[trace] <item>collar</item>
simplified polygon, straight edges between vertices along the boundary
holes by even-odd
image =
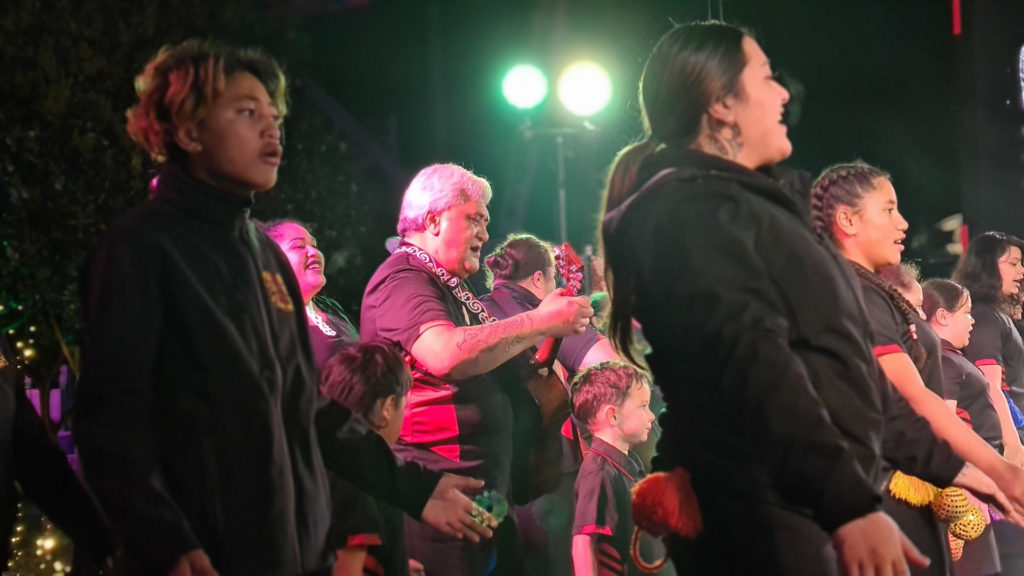
[[[499,291],[509,293],[512,298],[522,303],[530,306],[530,308],[535,308],[540,305],[541,300],[532,292],[528,289],[514,282],[506,281],[496,281],[493,288],[492,292]]]
[[[956,348],[948,341],[944,339],[940,339],[941,341],[941,347],[945,350],[949,350],[955,352],[961,356],[963,356],[962,350]]]
[[[775,167],[752,170],[729,160],[688,148],[662,146],[643,162],[637,174],[635,188],[640,190],[660,172],[671,169],[673,173],[667,179],[683,181],[699,182],[706,179],[718,179],[735,183],[746,193],[761,197],[798,217],[805,222],[809,222],[811,178],[806,173]],[[631,207],[637,204],[637,198],[647,193],[643,190],[643,194],[635,192],[620,205],[603,216],[602,230],[606,237],[605,246],[608,250],[608,236],[613,236],[621,228]]]
[[[247,220],[254,201],[252,192],[246,197],[224,191],[199,181],[192,176],[181,166],[173,161],[168,161],[164,166],[158,181],[155,197],[167,202],[176,208],[197,218],[224,225],[235,224]]]
[[[635,482],[639,480],[644,474],[643,468],[639,461],[629,454],[625,454],[615,447],[600,438],[595,436],[592,440],[589,451],[611,463],[622,472]]]

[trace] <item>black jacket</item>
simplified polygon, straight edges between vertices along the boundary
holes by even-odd
[[[634,197],[606,216],[603,230],[606,255],[615,264],[614,275],[634,281],[636,298],[635,314],[653,351],[647,358],[667,404],[655,467],[664,470],[680,464],[690,468],[696,486],[722,494],[805,510],[827,531],[879,508],[882,452],[910,472],[932,471],[931,477],[956,473],[962,464],[898,396],[893,394],[871,352],[869,330],[856,278],[833,247],[820,245],[806,222],[805,193],[780,186],[777,180],[728,161],[689,150],[663,149],[651,156],[640,169],[637,187],[669,167],[677,171],[664,182]]]
[[[71,469],[63,452],[48,434],[42,421],[26,396],[17,376],[13,356],[4,336],[0,334],[0,539],[0,566],[6,566],[11,550],[11,535],[16,518],[18,498],[15,483],[19,485],[26,496],[48,516],[75,544],[77,558],[91,561],[97,568],[114,551],[108,529],[93,501]]]
[[[324,542],[329,522],[330,500],[314,427],[318,387],[300,294],[291,269],[276,244],[255,229],[247,216],[252,200],[200,184],[170,163],[162,173],[155,197],[114,224],[94,252],[84,277],[83,294],[86,336],[74,429],[86,477],[124,543],[128,574],[163,574],[188,549],[203,548],[221,574],[295,575],[325,568],[330,561]]]

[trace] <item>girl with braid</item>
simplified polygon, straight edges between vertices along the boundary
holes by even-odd
[[[880,508],[880,462],[883,446],[896,445],[906,457],[945,462],[954,477],[963,462],[933,438],[923,423],[924,439],[916,443],[895,441],[887,435],[884,412],[892,397],[871,353],[860,299],[846,265],[833,248],[820,246],[807,223],[806,203],[809,179],[789,178],[774,166],[793,151],[782,116],[789,94],[774,78],[769,60],[756,41],[742,30],[717,22],[678,25],[663,36],[649,57],[639,85],[645,138],[619,152],[608,180],[602,235],[611,303],[609,335],[623,354],[630,357],[634,319],[640,323],[652,350],[645,357],[666,402],[653,469],[673,478],[688,477],[703,519],[702,530],[691,539],[681,530],[666,542],[676,568],[685,573],[783,575],[906,574],[908,562],[927,563]],[[668,489],[688,498],[686,481],[675,481]]]
[[[897,469],[940,486],[955,484],[986,494],[994,491],[988,478],[979,478],[978,469],[988,475],[1009,497],[1018,512],[1024,508],[1024,470],[1005,460],[976,434],[966,429],[942,399],[941,353],[937,346],[938,340],[912,304],[894,286],[877,275],[878,269],[899,264],[908,225],[897,209],[896,193],[886,172],[861,162],[833,166],[824,171],[814,184],[811,197],[812,226],[823,240],[833,242],[849,263],[858,278],[871,329],[871,345],[881,367],[898,392],[915,411],[927,420],[936,436],[943,439],[969,463],[953,477],[946,476],[942,469],[927,462],[909,462],[890,457],[889,449],[885,455],[890,471]],[[885,489],[883,509],[893,516],[907,534],[933,560],[930,568],[913,573],[942,575],[947,573],[946,559],[948,548],[928,507],[915,508],[895,498]],[[914,429],[901,430],[903,442],[913,442]]]

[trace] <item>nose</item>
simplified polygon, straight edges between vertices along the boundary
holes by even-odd
[[[273,115],[267,115],[267,124],[263,132],[264,139],[265,137],[276,143],[280,143],[282,139],[282,125],[277,121]]]
[[[779,83],[779,88],[781,89],[782,93],[782,103],[785,104],[790,100],[790,94],[788,90],[783,86]]]
[[[909,228],[909,224],[899,212],[895,212],[898,219],[897,224],[897,229],[902,232],[904,232]]]
[[[487,229],[487,224],[485,223],[480,226],[477,235],[478,239],[485,243],[489,240],[489,235]]]

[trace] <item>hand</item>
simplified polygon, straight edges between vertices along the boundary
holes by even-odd
[[[492,529],[497,527],[498,523],[495,518],[478,506],[463,493],[477,493],[484,487],[484,481],[476,479],[445,473],[432,494],[421,514],[421,521],[457,539],[466,538],[473,542],[479,542],[481,538],[491,538],[493,534]]]
[[[423,564],[415,560],[410,558],[409,561],[409,576],[426,576],[425,568]]]
[[[584,332],[594,312],[586,296],[574,297],[565,296],[564,290],[559,289],[547,296],[535,310],[540,327],[546,336],[562,337]]]
[[[1011,463],[1017,466],[1024,466],[1024,446],[1019,441],[1007,446],[1004,450],[1004,458]]]
[[[842,569],[847,576],[905,576],[909,574],[908,563],[921,567],[929,565],[931,561],[919,551],[900,530],[893,520],[883,512],[874,512],[853,520],[839,527],[831,537]]]
[[[218,576],[217,572],[212,566],[210,560],[203,550],[197,548],[186,553],[180,557],[175,565],[168,574],[168,576]]]
[[[1024,468],[1005,461],[999,476],[991,478],[985,476],[985,480],[996,485],[994,490],[987,489],[984,483],[977,485],[980,481],[972,477],[967,464],[954,480],[954,484],[968,489],[981,499],[995,506],[1005,519],[1019,526],[1024,527]],[[967,469],[969,472],[965,483],[961,478]]]

